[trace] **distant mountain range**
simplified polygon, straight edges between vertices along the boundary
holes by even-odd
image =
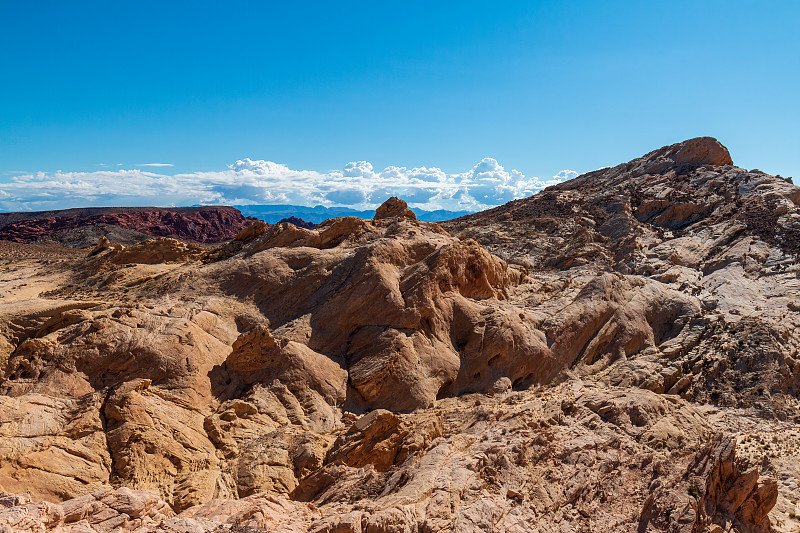
[[[246,206],[200,206],[173,208],[153,207],[99,207],[31,212],[18,212],[0,213],[0,240],[22,243],[39,240],[56,241],[66,246],[81,247],[94,244],[100,236],[104,236],[115,241],[132,244],[153,236],[175,238],[205,243],[221,242],[234,238],[239,232],[257,219],[273,224],[285,221],[302,227],[311,228],[327,219],[349,215],[372,220],[375,210],[360,211],[348,208],[329,208],[321,206],[312,207],[288,205],[250,205]],[[435,222],[450,220],[472,213],[467,211],[449,211],[445,210],[429,211],[413,209],[420,220]]]
[[[243,215],[257,218],[269,223],[276,223],[282,219],[294,216],[308,222],[318,223],[331,218],[346,216],[353,216],[361,218],[370,219],[374,217],[374,210],[366,210],[362,211],[341,207],[331,207],[317,206],[313,207],[290,205],[238,205],[233,207],[239,209]],[[429,211],[413,208],[412,209],[420,220],[435,222],[449,220],[473,213],[473,211],[455,211],[441,210]]]

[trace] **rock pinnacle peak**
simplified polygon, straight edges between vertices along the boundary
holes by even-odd
[[[727,148],[715,138],[711,137],[698,137],[658,149],[656,154],[665,157],[679,163],[685,163],[699,165],[715,165],[720,166],[733,164],[730,154]]]
[[[413,211],[409,209],[406,202],[396,197],[391,197],[384,202],[376,211],[374,218],[376,220],[391,218],[407,218],[416,220],[416,216]]]

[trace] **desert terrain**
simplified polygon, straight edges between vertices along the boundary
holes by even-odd
[[[800,532],[800,190],[790,179],[736,167],[725,146],[704,136],[658,149],[627,163],[589,173],[500,207],[441,223],[421,222],[400,198],[387,199],[372,219],[332,218],[313,228],[248,220],[235,210],[202,214],[173,237],[142,235],[142,224],[178,216],[81,213],[90,223],[9,219],[2,230],[19,242],[0,241],[0,532],[83,533],[117,531],[188,533],[257,531],[337,533],[442,532]],[[200,217],[214,228],[206,237]],[[58,239],[41,238],[59,229]]]

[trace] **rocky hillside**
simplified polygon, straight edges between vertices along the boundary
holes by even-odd
[[[215,243],[231,239],[256,219],[244,216],[235,208],[219,206],[172,208],[140,207],[136,208],[85,208],[56,211],[0,213],[0,240],[15,242],[28,242],[40,239],[50,239],[69,244],[76,242],[84,245],[84,233],[100,234],[121,239],[128,243],[137,242],[141,234],[152,236],[169,237],[204,243]]]
[[[211,251],[172,239],[151,239],[127,246],[102,239],[86,257],[17,255],[0,263],[0,491],[0,527],[15,531],[272,531],[359,532],[530,531],[747,532],[796,531],[800,456],[800,323],[800,278],[795,237],[799,190],[784,179],[733,167],[728,151],[713,139],[700,138],[657,150],[625,165],[593,172],[524,200],[442,225],[419,221],[402,201],[390,198],[371,219],[334,218],[314,228],[258,222]]]
[[[800,190],[791,180],[734,167],[727,150],[715,139],[699,138],[656,150],[628,163],[588,173],[549,189],[538,195],[447,223],[447,228],[463,237],[473,237],[499,256],[530,268],[543,286],[572,284],[583,276],[614,272],[615,278],[657,284],[692,300],[695,310],[686,314],[672,301],[669,313],[656,319],[663,324],[653,339],[658,345],[691,333],[692,341],[684,348],[641,353],[641,339],[623,347],[608,345],[602,334],[581,347],[582,355],[571,364],[578,374],[593,373],[610,366],[607,379],[654,388],[640,382],[668,360],[673,377],[663,382],[663,388],[696,401],[757,408],[781,417],[797,417],[794,402],[800,382],[797,354],[800,338],[795,335],[800,304]],[[608,323],[598,332],[607,335]],[[630,361],[631,353],[642,354]]]

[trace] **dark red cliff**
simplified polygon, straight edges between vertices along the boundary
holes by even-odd
[[[220,242],[231,239],[257,219],[243,216],[238,209],[224,206],[206,206],[202,207],[170,208],[144,207],[120,208],[83,208],[55,211],[0,213],[0,239],[15,242],[28,242],[59,231],[98,224],[111,224],[153,236],[170,237],[204,243]]]

